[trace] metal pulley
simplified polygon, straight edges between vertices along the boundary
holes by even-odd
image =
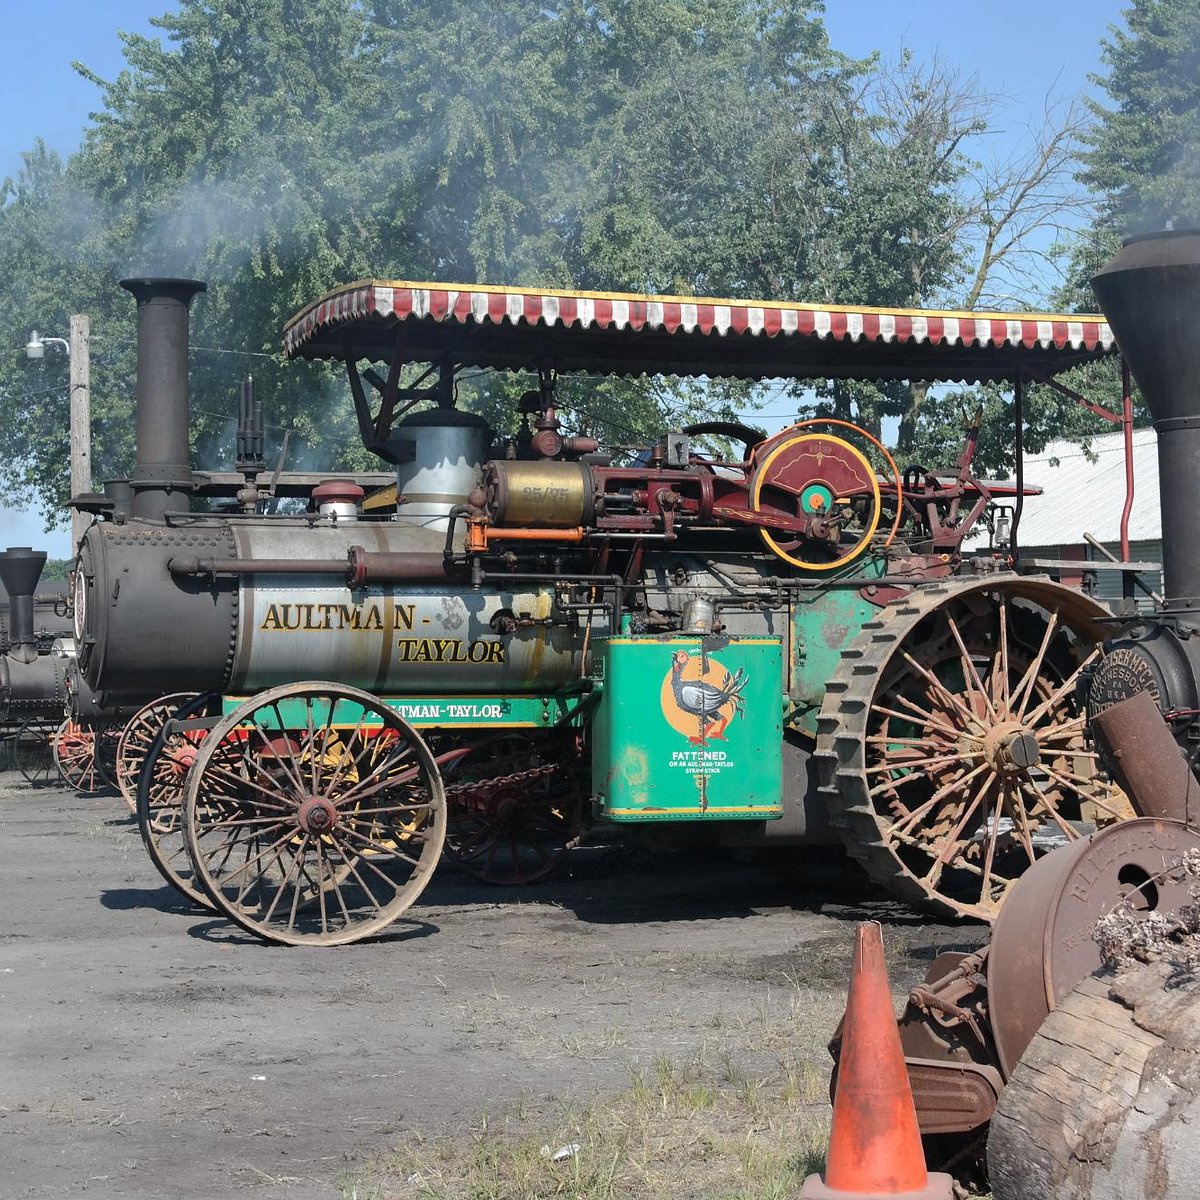
[[[1044,1018],[1079,981],[1102,966],[1101,954],[1093,935],[1098,920],[1124,901],[1136,913],[1172,913],[1192,902],[1187,879],[1177,868],[1187,850],[1200,850],[1200,832],[1178,821],[1142,818],[1120,822],[1059,849],[1035,863],[1017,882],[995,921],[987,963],[987,993],[991,1028],[1001,1068],[1007,1079]]]

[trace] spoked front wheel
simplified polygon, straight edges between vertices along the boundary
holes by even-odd
[[[212,902],[196,882],[184,832],[183,814],[186,780],[213,718],[219,718],[221,711],[220,698],[215,695],[193,696],[164,718],[158,732],[145,755],[137,775],[136,794],[136,812],[140,834],[151,861],[164,879],[195,905],[212,910]]]
[[[196,698],[195,692],[166,695],[143,706],[125,725],[117,744],[115,773],[118,789],[132,812],[136,813],[138,781],[147,757],[166,721],[174,715],[181,706]]]
[[[269,941],[295,945],[349,943],[376,934],[404,913],[425,889],[442,851],[446,829],[446,803],[439,770],[425,742],[395,711],[373,695],[353,688],[321,682],[290,684],[263,692],[225,717],[203,743],[188,780],[183,822],[196,879],[216,907],[241,927]]]

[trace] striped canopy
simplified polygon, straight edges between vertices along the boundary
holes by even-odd
[[[390,361],[398,349],[405,360],[521,370],[542,365],[560,370],[625,375],[657,374],[751,378],[846,378],[968,382],[1036,374],[1051,375],[1116,351],[1112,330],[1101,316],[1016,313],[973,313],[682,297],[660,297],[429,283],[360,281],[335,290],[293,316],[284,329],[284,347],[289,357]]]

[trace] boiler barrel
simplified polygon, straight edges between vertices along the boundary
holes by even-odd
[[[535,585],[476,589],[448,582],[378,584],[352,588],[336,573],[241,572],[214,578],[171,574],[171,559],[239,561],[346,561],[352,546],[363,546],[368,553],[428,553],[437,537],[388,523],[314,528],[300,521],[200,522],[183,529],[95,525],[88,533],[78,588],[82,593],[81,665],[90,685],[114,701],[187,689],[242,694],[301,679],[328,679],[387,695],[522,694],[562,688],[582,676],[583,637],[579,625],[554,614],[552,587]]]

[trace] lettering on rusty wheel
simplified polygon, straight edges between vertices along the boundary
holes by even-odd
[[[903,897],[966,916],[991,920],[1016,879],[1045,852],[1103,824],[1135,815],[1123,793],[1107,780],[1086,737],[1079,682],[1098,653],[1099,610],[1084,597],[1046,581],[1015,580],[947,585],[914,597],[867,626],[846,655],[822,711],[819,753],[831,813],[849,848],[876,880]]]
[[[513,734],[483,739],[444,767],[448,805],[446,854],[473,876],[491,884],[530,883],[546,876],[561,862],[582,827],[584,807],[583,791],[570,765],[577,757],[573,747],[548,739]]]
[[[220,698],[210,694],[192,695],[171,713],[164,713],[158,732],[146,753],[137,776],[135,799],[139,831],[150,859],[164,880],[195,905],[212,911],[212,902],[196,883],[183,829],[183,805],[187,776],[196,759],[200,745],[221,712]],[[165,707],[171,697],[155,702]]]
[[[116,750],[115,775],[118,789],[133,813],[137,812],[137,789],[139,777],[147,756],[166,720],[175,714],[180,707],[195,698],[198,693],[188,692],[166,695],[143,706],[126,724],[120,735]]]
[[[431,752],[419,735],[382,700],[358,689],[318,682],[286,685],[261,693],[226,716],[203,742],[188,779],[184,807],[184,829],[196,879],[216,908],[243,928],[267,940],[287,944],[343,944],[374,935],[401,916],[423,891],[443,850],[447,809],[440,774]]]

